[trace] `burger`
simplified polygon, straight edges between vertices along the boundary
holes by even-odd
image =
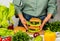
[[[38,18],[31,18],[30,21],[27,22],[28,27],[28,31],[31,32],[39,32],[40,30],[39,26],[41,25],[41,20]]]

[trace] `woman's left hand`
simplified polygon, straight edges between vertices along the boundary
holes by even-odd
[[[42,30],[44,26],[44,25],[41,24],[40,26],[40,30]]]
[[[45,18],[40,26],[41,31],[42,30],[45,24],[49,21],[52,16],[53,15],[49,13],[47,16],[46,18],[45,16]]]

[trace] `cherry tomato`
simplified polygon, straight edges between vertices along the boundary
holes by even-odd
[[[4,39],[2,39],[2,41],[7,41]]]
[[[36,37],[40,35],[38,32],[35,32],[33,35],[33,37]]]
[[[5,38],[6,40],[7,41],[11,41],[11,37],[10,36]]]
[[[9,41],[7,40],[9,39],[5,38],[6,41]]]
[[[0,41],[2,41],[2,37],[0,37]]]

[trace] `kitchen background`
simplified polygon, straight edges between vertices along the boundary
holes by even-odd
[[[50,22],[51,22],[55,21],[60,20],[60,0],[57,0],[57,6],[58,4],[57,9],[57,13],[55,17],[53,18],[55,19],[51,19]],[[4,5],[8,7],[9,7],[9,2],[13,2],[13,0],[0,0],[0,4]],[[19,19],[17,17],[16,19],[14,15],[12,18],[15,23],[14,22],[14,26],[17,26],[18,24]]]

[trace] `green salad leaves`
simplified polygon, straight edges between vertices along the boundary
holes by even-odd
[[[9,30],[5,28],[0,28],[0,36],[4,37],[7,36],[13,36],[14,35],[14,31],[13,30]]]
[[[6,6],[0,5],[0,27],[7,28],[9,26],[9,22],[7,21],[10,21],[10,23],[14,23],[12,21],[12,15],[13,17],[15,12],[14,5],[13,3],[10,3],[10,5],[8,9]]]

